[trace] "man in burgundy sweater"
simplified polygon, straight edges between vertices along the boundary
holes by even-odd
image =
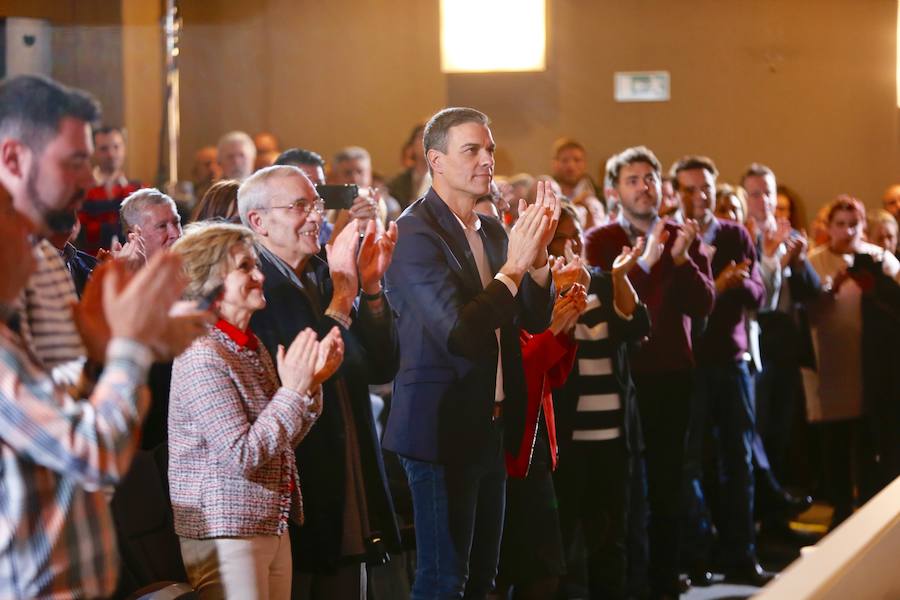
[[[651,587],[654,598],[677,597],[679,592],[678,575],[679,520],[681,513],[683,454],[690,407],[694,361],[691,343],[691,318],[702,319],[712,311],[715,294],[709,261],[696,238],[699,230],[697,223],[689,219],[682,226],[658,218],[661,188],[660,164],[654,154],[644,146],[625,149],[607,162],[607,181],[612,184],[610,195],[620,203],[621,211],[617,221],[591,230],[586,234],[586,258],[590,264],[609,270],[623,246],[634,246],[638,237],[647,236],[646,251],[629,276],[641,300],[649,309],[651,324],[650,338],[632,357],[632,370],[645,442],[649,501],[651,513],[649,530]]]
[[[711,247],[711,264],[716,290],[715,306],[701,335],[695,336],[697,365],[693,412],[689,428],[687,458],[690,495],[694,496],[695,506],[705,503],[701,486],[700,449],[708,426],[712,428],[717,467],[712,486],[705,491],[718,500],[714,516],[720,535],[720,561],[728,579],[763,586],[771,577],[758,564],[754,543],[752,447],[755,423],[752,379],[749,369],[746,311],[758,311],[765,299],[765,289],[758,266],[755,245],[746,229],[739,223],[714,217],[717,169],[710,158],[699,156],[686,156],[676,162],[670,172],[685,215],[699,223],[702,243]]]

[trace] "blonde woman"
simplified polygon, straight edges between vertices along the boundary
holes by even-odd
[[[335,371],[343,357],[343,344],[335,328],[320,343],[310,328],[299,333],[288,349],[278,347],[277,368],[249,326],[250,316],[266,304],[251,231],[241,226],[216,222],[193,224],[171,250],[181,256],[189,281],[185,295],[190,299],[210,298],[219,322],[174,361],[169,410],[169,483],[175,521],[188,578],[201,598],[290,598],[291,560],[288,520],[302,521],[302,504],[293,449],[321,414],[321,383]]]

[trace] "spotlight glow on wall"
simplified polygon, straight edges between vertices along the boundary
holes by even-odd
[[[546,69],[546,13],[545,0],[440,0],[441,28],[441,55],[442,71],[446,73],[512,71],[541,71]]]
[[[900,1],[898,1],[897,35],[897,45],[896,72],[897,100],[898,109],[900,107]]]

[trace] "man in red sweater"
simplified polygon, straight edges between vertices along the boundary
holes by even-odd
[[[720,535],[718,559],[729,580],[763,586],[772,576],[763,571],[756,559],[753,508],[754,487],[752,453],[755,417],[752,380],[749,365],[746,312],[759,310],[765,297],[765,289],[759,270],[755,246],[747,230],[739,223],[714,217],[716,180],[718,172],[712,160],[703,156],[685,156],[672,165],[671,175],[685,215],[696,220],[700,227],[700,239],[714,249],[711,265],[716,291],[716,304],[701,335],[694,336],[697,341],[697,363],[694,403],[689,435],[687,462],[693,506],[701,506],[705,503],[703,492],[717,495],[719,509],[713,511]],[[720,471],[713,479],[720,483],[704,490],[700,486],[702,441],[708,427],[712,429]],[[685,544],[695,552],[701,544]],[[704,561],[701,551],[695,559]]]
[[[652,325],[649,339],[633,355],[632,368],[645,442],[649,501],[651,515],[649,528],[651,589],[654,598],[678,597],[679,592],[678,571],[679,521],[681,513],[683,453],[690,406],[694,361],[691,343],[691,318],[702,319],[712,311],[715,294],[709,259],[699,246],[697,223],[689,218],[682,226],[658,218],[661,190],[661,166],[655,155],[644,146],[625,149],[607,162],[607,181],[613,185],[609,193],[622,207],[617,221],[591,230],[586,235],[586,258],[590,264],[609,270],[623,246],[634,246],[639,237],[647,237],[645,252],[629,276],[640,299],[648,308]]]

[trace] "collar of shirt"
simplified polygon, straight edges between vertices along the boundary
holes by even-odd
[[[651,231],[659,220],[658,215],[653,218],[646,232],[641,231],[630,222],[624,215],[624,211],[620,210],[617,218],[617,222],[627,234],[632,245],[636,243],[638,237],[646,237],[647,232]]]
[[[710,222],[705,231],[701,235],[701,240],[705,243],[709,245],[713,245],[717,232],[720,227],[718,219],[714,216],[710,216]]]
[[[110,176],[105,175],[100,171],[99,167],[95,167],[93,171],[93,175],[97,186],[106,187],[111,187],[118,186],[123,187],[128,185],[128,179],[122,172],[118,172]]]
[[[258,347],[257,339],[249,328],[243,331],[239,329],[232,324],[223,319],[219,319],[216,324],[216,328],[224,333],[241,348],[256,351]]]
[[[67,263],[75,257],[76,253],[76,248],[72,244],[67,242],[62,249],[58,251],[60,255]]]
[[[473,210],[472,214],[474,219],[474,221],[471,226],[466,225],[458,215],[451,210],[451,214],[455,217],[464,231],[468,229],[468,230],[479,231],[481,227],[481,221],[477,213]]]

